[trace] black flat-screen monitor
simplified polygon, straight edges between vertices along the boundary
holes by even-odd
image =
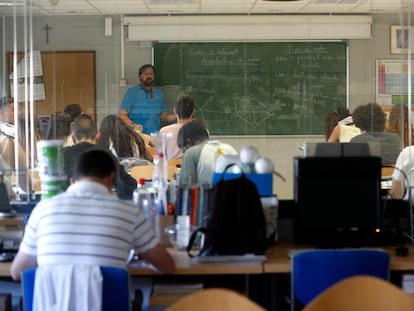
[[[381,244],[381,197],[380,193],[381,171],[381,158],[368,156],[366,157],[318,157],[294,158],[294,187],[295,221],[294,239],[297,244],[313,245],[319,247],[355,247],[376,245]]]

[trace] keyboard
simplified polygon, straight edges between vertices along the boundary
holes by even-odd
[[[332,250],[334,249],[330,249],[312,248],[300,248],[296,249],[289,249],[287,253],[287,255],[290,259],[295,255],[299,253],[312,250]],[[377,247],[362,247],[360,248],[337,248],[334,250],[368,250],[385,251],[385,249]]]

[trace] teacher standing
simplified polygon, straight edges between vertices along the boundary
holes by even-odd
[[[121,104],[119,116],[131,129],[148,134],[159,131],[161,121],[167,122],[175,120],[175,115],[171,113],[166,113],[166,105],[163,92],[157,87],[153,86],[155,75],[155,69],[153,65],[149,64],[145,64],[139,68],[138,76],[140,83],[128,89]]]

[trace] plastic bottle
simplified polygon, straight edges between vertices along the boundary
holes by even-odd
[[[168,169],[166,160],[163,153],[159,152],[154,158],[153,163],[154,161],[154,167],[152,181],[152,185],[156,194],[157,199],[154,205],[157,205],[156,209],[157,213],[161,215],[163,214],[167,214],[167,188],[168,184],[167,169]]]
[[[154,196],[149,189],[146,188],[145,183],[145,179],[141,178],[138,180],[138,184],[136,189],[133,194],[133,200],[138,207],[142,210],[148,219],[150,219],[154,214],[155,213],[154,208]]]
[[[152,185],[157,189],[161,189],[159,188],[165,189],[168,181],[168,165],[163,153],[161,152],[154,156],[153,160],[154,168],[152,180]]]
[[[157,189],[158,189],[160,178],[160,169],[159,165],[160,163],[160,159],[158,154],[157,154],[153,156],[153,166],[154,164],[152,179],[152,186]]]

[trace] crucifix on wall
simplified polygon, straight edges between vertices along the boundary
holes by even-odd
[[[42,29],[45,30],[46,34],[46,44],[50,43],[49,42],[49,30],[53,30],[52,29],[48,24],[48,22],[45,27]]]

